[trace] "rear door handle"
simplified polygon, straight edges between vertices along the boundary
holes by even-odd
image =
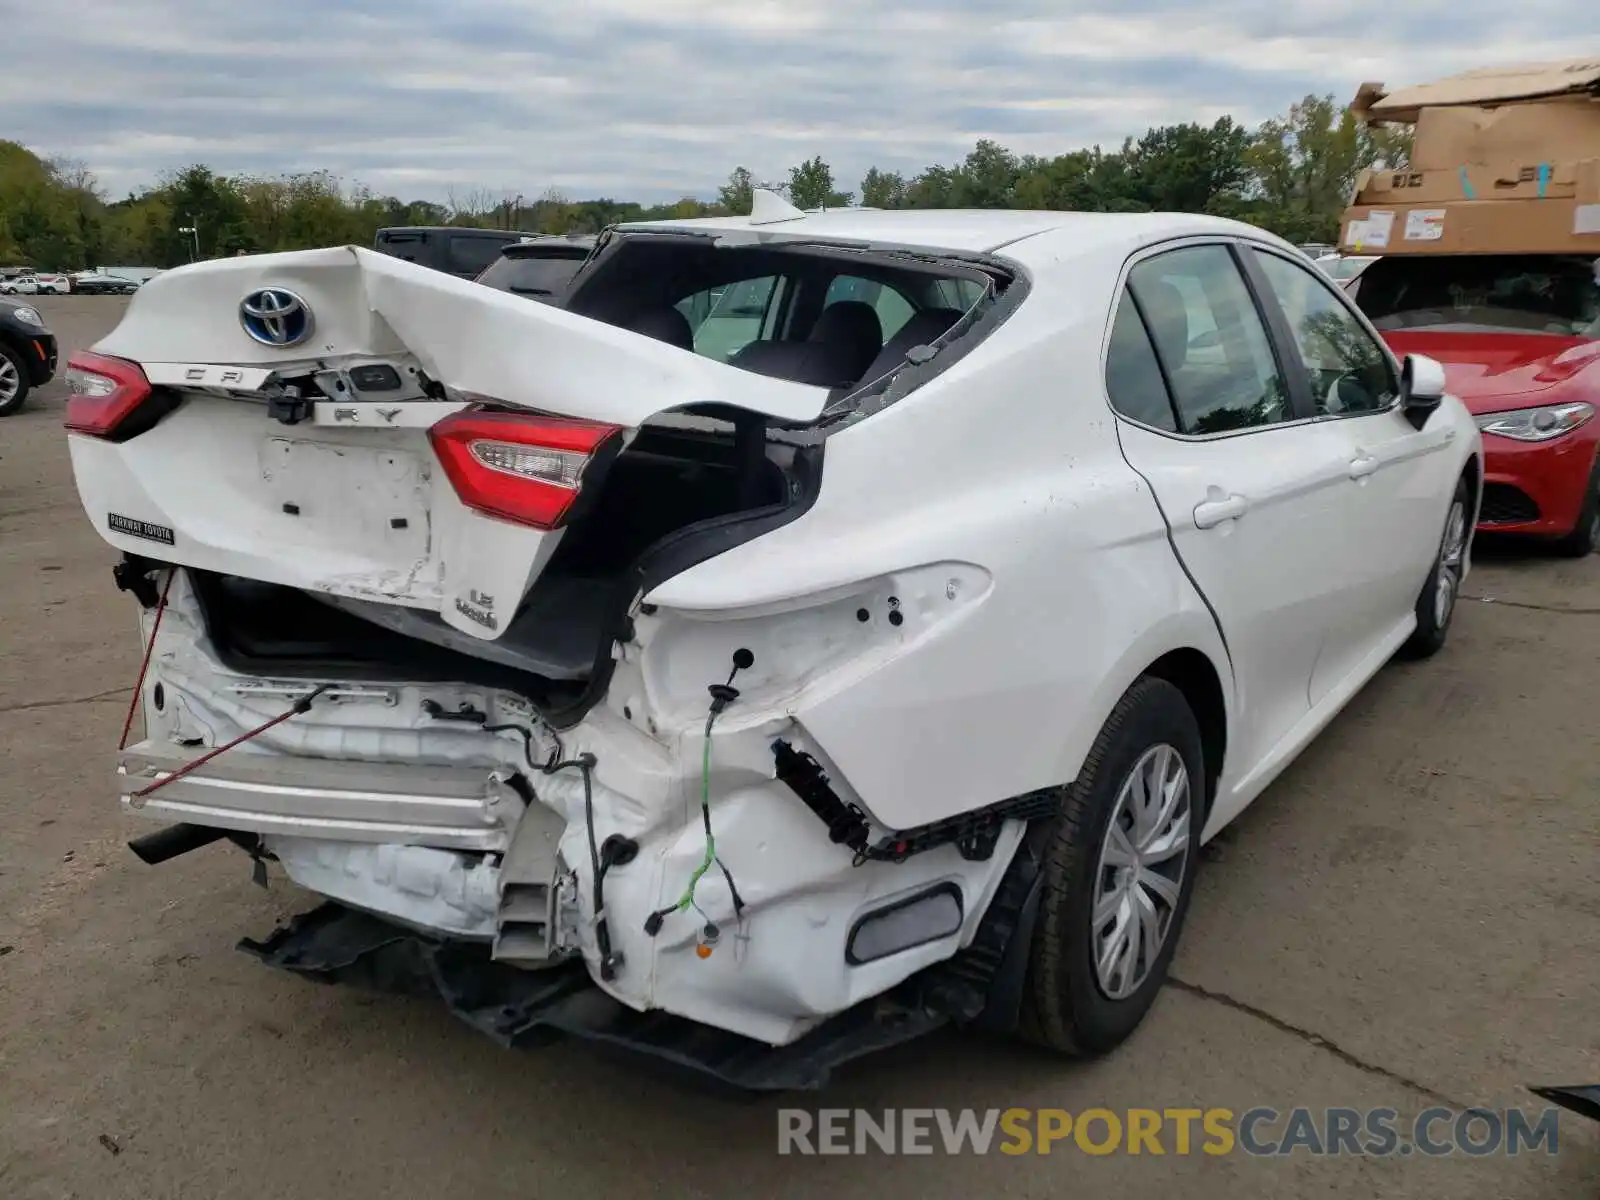
[[[1215,527],[1226,521],[1236,519],[1244,515],[1249,510],[1249,502],[1245,497],[1235,494],[1230,494],[1223,498],[1203,501],[1194,508],[1194,519],[1197,528],[1203,530]]]
[[[1361,452],[1357,457],[1351,460],[1348,465],[1349,477],[1353,480],[1363,479],[1375,473],[1379,468],[1379,460],[1375,457]]]

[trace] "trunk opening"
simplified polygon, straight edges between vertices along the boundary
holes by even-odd
[[[763,420],[744,415],[735,424],[702,420],[705,429],[646,426],[612,464],[591,502],[563,532],[561,542],[500,638],[488,643],[460,633],[427,611],[316,593],[232,575],[191,570],[213,651],[232,670],[272,676],[418,682],[465,682],[514,691],[530,700],[553,725],[574,724],[604,694],[610,680],[612,641],[628,637],[628,613],[636,597],[676,573],[800,516],[814,499],[820,479],[821,448],[768,443]]]

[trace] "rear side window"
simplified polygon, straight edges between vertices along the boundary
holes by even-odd
[[[507,240],[480,236],[454,236],[449,239],[447,250],[448,268],[453,271],[475,276],[497,260]]]
[[[1129,286],[1138,303],[1171,389],[1181,433],[1200,435],[1239,431],[1293,419],[1293,410],[1264,326],[1247,287],[1227,247],[1218,245],[1174,250],[1143,261],[1130,272]]]
[[[377,238],[376,247],[379,251],[409,261],[415,261],[416,257],[424,248],[427,238],[427,234],[415,233],[380,233]]]
[[[1176,431],[1177,424],[1166,385],[1146,328],[1130,294],[1124,289],[1113,325],[1107,357],[1106,386],[1112,407],[1120,414],[1143,424],[1170,431]]]
[[[514,253],[501,255],[478,277],[477,282],[496,289],[538,299],[546,299],[560,296],[582,265],[586,255],[578,254],[557,256],[548,254]]]
[[[687,319],[693,332],[695,353],[725,362],[751,342],[770,336],[768,317],[780,280],[778,276],[768,275],[721,285],[683,298],[675,306]]]

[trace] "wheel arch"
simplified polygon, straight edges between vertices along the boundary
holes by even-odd
[[[1200,650],[1189,647],[1168,652],[1149,665],[1140,676],[1160,678],[1171,684],[1180,691],[1199,725],[1205,771],[1204,814],[1207,819],[1216,796],[1221,777],[1228,744],[1228,712],[1222,678],[1209,656]]]
[[[1468,456],[1461,475],[1468,485],[1469,497],[1469,508],[1472,518],[1468,528],[1475,528],[1478,520],[1483,489],[1484,468],[1481,454],[1474,452]]]

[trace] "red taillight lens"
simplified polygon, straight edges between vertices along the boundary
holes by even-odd
[[[428,431],[434,450],[461,501],[469,508],[513,522],[550,530],[560,526],[580,494],[586,470],[599,452],[622,432],[618,425],[555,417],[467,410],[442,420]]]
[[[77,352],[70,357],[65,377],[69,397],[64,424],[68,430],[97,437],[109,437],[152,395],[152,389],[141,367],[134,362],[87,352]]]

